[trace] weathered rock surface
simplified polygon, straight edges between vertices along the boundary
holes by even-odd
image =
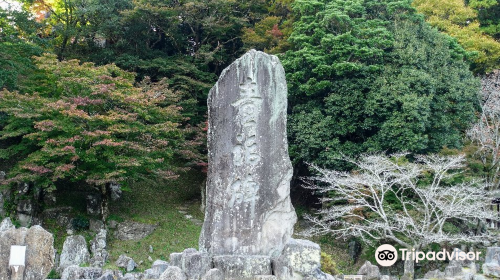
[[[207,253],[198,252],[195,248],[189,248],[180,253],[172,253],[170,256],[170,265],[178,267],[185,273],[188,279],[200,279],[211,267],[211,259]]]
[[[162,274],[159,279],[160,280],[187,280],[187,278],[185,274],[181,269],[181,268],[174,266],[169,266]]]
[[[375,265],[371,264],[371,262],[367,261],[366,261],[360,269],[359,269],[357,274],[360,275],[365,275],[367,280],[373,280],[378,279],[380,278],[380,274],[379,267]]]
[[[86,241],[84,237],[80,235],[75,235],[73,236],[68,236],[63,244],[63,248],[61,253],[59,266],[58,271],[62,272],[68,267],[74,265],[78,266],[79,264],[89,263],[90,259],[90,255],[88,250]]]
[[[214,269],[210,269],[201,279],[202,280],[224,280],[224,276],[222,272],[218,269],[216,268],[212,268]]]
[[[5,231],[12,229],[15,229],[15,227],[11,221],[12,220],[8,217],[7,216],[0,224],[0,234]]]
[[[425,279],[444,279],[445,277],[445,273],[440,271],[441,270],[437,269],[432,271],[427,272],[424,276]]]
[[[102,276],[102,269],[93,267],[80,267],[76,265],[72,265],[65,268],[61,276],[61,280],[70,280],[91,279],[97,279]]]
[[[137,265],[133,259],[125,255],[120,255],[118,259],[115,263],[118,267],[123,268],[125,268],[127,272],[130,272],[134,270]]]
[[[86,196],[87,208],[87,214],[96,216],[101,214],[101,199],[100,195],[96,194],[90,194]]]
[[[144,271],[145,279],[158,279],[164,271],[168,268],[169,264],[168,262],[161,260],[157,260],[151,265],[153,266],[149,269],[147,269]]]
[[[485,258],[485,262],[482,266],[483,274],[487,276],[500,278],[500,247],[488,247],[487,250]]]
[[[40,226],[32,226],[27,232],[25,243],[27,247],[26,256],[25,276],[23,280],[32,280],[45,279],[50,272],[54,264],[54,249],[53,244],[54,240],[52,234],[51,234]]]
[[[277,257],[291,236],[296,219],[296,214],[290,201],[289,184],[292,174],[292,168],[288,153],[286,131],[287,89],[284,70],[278,58],[252,49],[224,70],[216,84],[209,93],[209,131],[208,136],[209,160],[207,186],[207,203],[205,213],[205,219],[199,242],[200,251],[207,252],[211,255],[255,255]]]
[[[10,249],[11,245],[19,245],[27,247],[26,253],[24,277],[25,280],[34,280],[45,279],[54,265],[54,257],[53,236],[48,232],[39,226],[34,226],[28,229],[24,228],[15,229],[11,224],[10,220],[5,219],[2,223],[4,230],[0,232],[0,279],[9,279],[10,271],[9,267]]]
[[[254,255],[246,256],[224,255],[220,256],[215,256],[213,259],[214,268],[216,268],[222,271],[225,279],[250,279],[256,275],[272,275],[271,259],[267,256],[262,256]]]
[[[116,201],[116,200],[120,199],[120,198],[122,194],[121,186],[120,184],[112,183],[111,183],[109,187],[110,189],[110,194],[112,201]]]
[[[107,235],[107,231],[105,229],[101,229],[94,239],[90,241],[90,245],[92,256],[90,260],[91,267],[92,266],[97,267],[101,267],[105,264],[107,260],[109,255],[106,249],[107,245],[106,240]]]
[[[117,229],[115,233],[115,238],[122,240],[140,240],[151,234],[155,230],[156,226],[154,225],[145,224],[134,222],[129,221],[121,223],[117,224]]]
[[[100,220],[94,219],[90,219],[89,222],[89,229],[94,232],[99,233],[101,229],[105,229],[104,223]]]
[[[287,243],[280,256],[273,261],[274,274],[280,279],[301,279],[308,276],[325,277],[327,276],[322,274],[320,267],[320,257],[321,253],[319,245],[311,241],[298,239],[290,239]]]

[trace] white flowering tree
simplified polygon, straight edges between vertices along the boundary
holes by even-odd
[[[468,138],[477,146],[477,150],[475,154],[481,162],[485,169],[486,173],[486,179],[491,185],[492,189],[498,189],[500,184],[500,70],[495,71],[483,77],[481,81],[482,88],[481,91],[481,114],[479,120],[467,132]]]
[[[346,159],[358,168],[352,172],[343,172],[327,170],[316,167],[319,175],[307,181],[308,187],[327,194],[323,200],[324,208],[315,215],[306,216],[314,225],[303,233],[307,235],[332,234],[337,237],[358,237],[369,243],[379,240],[391,241],[407,248],[420,248],[431,243],[449,243],[454,244],[463,242],[472,243],[484,241],[490,237],[487,233],[477,233],[473,230],[458,233],[445,230],[447,223],[475,224],[486,219],[497,220],[496,213],[490,210],[489,205],[494,196],[483,183],[476,181],[458,180],[462,182],[455,183],[457,176],[464,164],[464,156],[440,156],[436,155],[418,156],[414,162],[406,160],[406,153],[388,156],[378,154],[361,156],[359,160]]]

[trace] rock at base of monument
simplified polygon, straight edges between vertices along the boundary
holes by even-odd
[[[500,278],[500,265],[499,265],[496,263],[495,263],[489,262],[491,263],[486,263],[482,265],[483,274],[487,276]]]
[[[278,280],[278,278],[276,276],[272,275],[257,275],[253,277],[253,280]]]
[[[187,280],[187,277],[185,273],[179,267],[175,266],[169,266],[162,274],[159,279],[160,280]]]
[[[220,256],[214,256],[213,261],[214,267],[222,271],[225,279],[254,279],[253,277],[256,275],[272,275],[271,261],[270,257],[266,256],[257,256],[259,255],[248,256],[222,255]]]
[[[199,280],[211,267],[211,263],[210,258],[207,253],[202,253],[195,250],[191,249],[187,249],[183,252],[182,256],[181,263],[182,264],[181,269],[185,272],[188,279],[194,279]]]
[[[299,279],[316,274],[319,269],[320,272],[320,255],[321,253],[319,245],[311,241],[298,239],[290,239],[286,244],[280,256],[273,261],[274,274],[280,279]]]
[[[66,267],[63,272],[61,278],[63,280],[68,280],[89,279],[96,279],[102,276],[102,270],[101,268],[89,267],[80,267],[76,265],[73,265]]]
[[[204,275],[211,269],[211,259],[207,253],[198,252],[195,248],[189,248],[180,253],[174,253],[170,254],[170,265],[178,267],[186,274],[187,279],[194,279],[198,280]]]
[[[161,260],[156,260],[153,264],[150,269],[147,269],[144,271],[145,279],[158,279],[163,272],[168,268],[169,264],[168,262]]]
[[[309,275],[301,279],[305,280],[335,280],[335,278],[331,275],[323,272],[318,268],[316,271]]]
[[[201,279],[202,280],[224,280],[224,277],[223,272],[216,268],[212,268],[214,269],[210,269]]]

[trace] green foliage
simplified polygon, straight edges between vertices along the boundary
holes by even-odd
[[[34,25],[33,21],[29,19],[30,15],[25,12],[20,12],[16,11],[10,12],[0,8],[0,89],[5,88],[11,90],[19,88],[21,82],[28,80],[31,75],[37,70],[31,58],[33,55],[41,55],[42,51],[40,47],[33,43],[35,41],[40,43],[38,39],[34,38]]]
[[[494,36],[498,36],[497,31],[498,18],[494,18],[498,14],[499,4],[493,5],[492,1],[488,0],[484,1],[469,1],[468,7],[463,0],[416,0],[412,3],[419,11],[425,15],[428,22],[442,31],[456,38],[461,45],[467,50],[476,53],[473,59],[472,70],[477,73],[486,73],[491,71],[500,67],[500,43],[483,31]],[[479,16],[477,11],[473,8],[479,9]]]
[[[73,219],[72,220],[72,226],[76,231],[80,231],[88,229],[90,224],[89,220],[87,217],[83,216],[79,215],[81,216],[78,216]]]
[[[383,151],[393,152],[404,150],[420,153],[435,152],[446,146],[458,148],[461,144],[461,133],[474,118],[479,82],[473,76],[464,60],[467,54],[454,40],[429,27],[406,1],[370,1],[325,0],[321,1],[295,1],[293,6],[296,20],[290,38],[293,48],[282,57],[289,86],[289,103],[291,110],[288,127],[290,144],[290,153],[295,162],[304,161],[332,167],[341,167],[337,159],[339,154],[356,155],[364,152]]]
[[[321,252],[321,268],[323,272],[333,275],[336,275],[340,273],[338,269],[336,264],[332,258],[332,256],[324,252]]]
[[[43,91],[30,94],[5,91],[0,92],[0,111],[9,115],[1,124],[0,141],[9,141],[13,143],[4,149],[0,149],[0,158],[9,159],[16,161],[5,184],[18,181],[33,182],[40,187],[52,189],[58,180],[69,179],[73,181],[84,181],[93,186],[102,186],[111,182],[124,183],[146,177],[176,178],[176,166],[189,162],[199,162],[201,158],[196,149],[200,143],[198,129],[188,126],[183,126],[187,119],[181,115],[182,108],[175,104],[180,100],[180,95],[168,89],[164,80],[154,84],[146,80],[137,87],[133,87],[134,75],[120,69],[114,65],[96,67],[91,63],[84,63],[74,60],[59,62],[54,55],[46,55],[36,59],[39,68],[46,72],[48,86]]]
[[[53,268],[47,276],[47,279],[60,279],[61,277],[58,272],[54,269]]]

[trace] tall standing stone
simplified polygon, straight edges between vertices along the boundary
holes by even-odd
[[[288,154],[286,131],[287,90],[284,70],[278,58],[252,49],[226,68],[209,94],[208,102],[209,112],[209,122],[208,145],[209,151],[207,189],[205,219],[199,242],[201,252],[208,252],[211,256],[224,255],[257,255],[271,257],[278,256],[291,236],[296,219],[296,215],[290,200],[289,183],[292,176],[292,167]]]

